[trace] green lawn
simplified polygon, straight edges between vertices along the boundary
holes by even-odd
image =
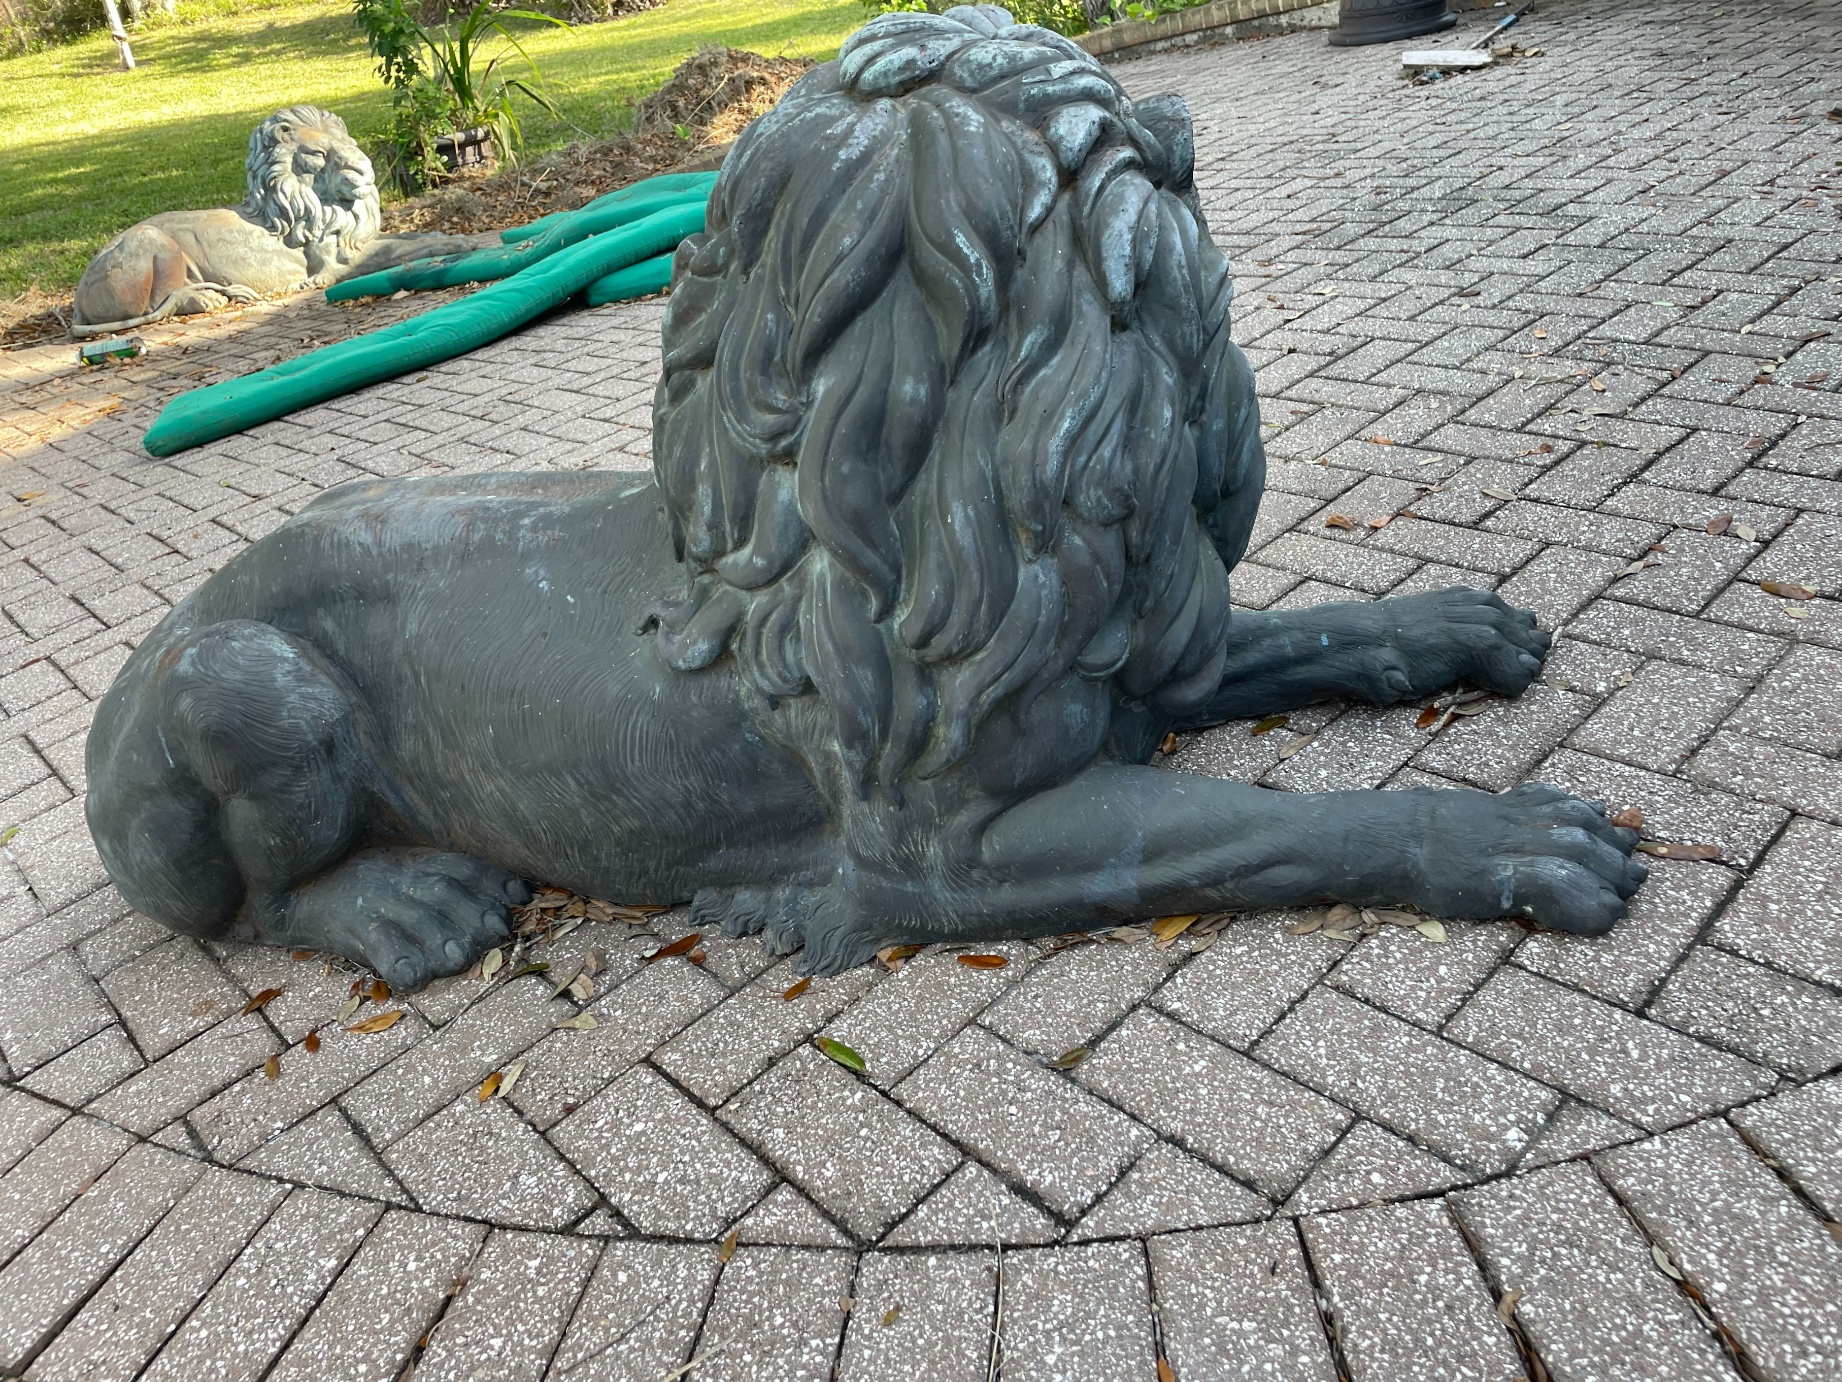
[[[337,111],[362,141],[388,124],[389,103],[343,0],[281,0],[264,8],[150,29],[132,37],[137,70],[120,72],[107,35],[0,62],[0,302],[32,287],[58,293],[73,286],[89,256],[113,233],[156,211],[233,204],[244,192],[243,159],[249,130],[265,116],[286,105],[311,102]],[[660,9],[567,32],[546,27],[525,40],[568,124],[528,106],[521,116],[530,152],[556,147],[585,132],[598,137],[616,133],[629,119],[630,103],[662,84],[679,61],[706,42],[771,54],[832,57],[843,37],[868,18],[859,0],[671,0]]]

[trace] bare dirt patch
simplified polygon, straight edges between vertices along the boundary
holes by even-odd
[[[572,210],[609,191],[651,175],[715,165],[722,153],[748,123],[771,108],[793,82],[813,65],[809,59],[771,57],[710,45],[685,60],[660,89],[637,104],[633,128],[613,140],[576,143],[536,160],[475,177],[457,177],[437,190],[385,208],[384,226],[387,231],[428,230],[465,233],[499,230],[557,211]]]

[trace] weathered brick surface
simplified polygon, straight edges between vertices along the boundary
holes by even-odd
[[[1842,355],[1831,137],[1842,15],[1830,0],[1761,7],[1552,0],[1517,26],[1544,54],[1424,88],[1400,83],[1395,48],[1334,50],[1308,35],[1161,55],[1114,68],[1133,93],[1179,89],[1195,113],[1197,193],[1236,273],[1235,333],[1255,367],[1270,475],[1235,597],[1258,609],[1474,584],[1531,609],[1560,636],[1535,689],[1433,732],[1413,706],[1315,705],[1259,738],[1241,723],[1186,737],[1166,766],[1294,790],[1547,781],[1645,812],[1648,835],[1720,848],[1717,862],[1657,861],[1627,920],[1597,939],[1452,919],[1443,945],[1393,927],[1354,940],[1289,933],[1298,913],[1249,916],[1201,940],[1007,944],[1003,970],[973,971],[938,953],[785,991],[795,975],[752,940],[708,940],[706,963],[641,963],[644,929],[595,923],[535,955],[563,971],[600,949],[592,1031],[559,1030],[545,977],[449,980],[393,1002],[409,1015],[382,1035],[340,1031],[350,972],[247,946],[176,940],[108,887],[83,824],[84,747],[95,698],[173,602],[328,486],[367,476],[648,467],[659,304],[560,314],[469,356],[158,463],[137,449],[140,431],[172,393],[422,309],[430,298],[339,307],[309,301],[150,330],[144,360],[80,373],[64,347],[1,353],[0,834],[0,1024],[0,1267],[16,1305],[4,1335],[36,1377],[134,1372],[158,1379],[398,1375],[424,1339],[418,1375],[658,1379],[697,1360],[691,1376],[985,1377],[997,1326],[1003,1377],[1155,1377],[1158,1343],[1180,1378],[1533,1376],[1496,1320],[1497,1291],[1522,1290],[1513,1318],[1550,1377],[1722,1374],[1703,1308],[1772,1382],[1834,1367],[1835,1245],[1816,1217],[1842,1215],[1834,1068],[1842,1052],[1842,719]],[[824,1060],[809,1043],[825,1033],[864,1053],[867,1079]],[[480,1102],[480,1080],[522,1062],[512,1096]],[[1690,1278],[1699,1306],[1655,1264],[1652,1242]],[[1762,581],[1810,586],[1810,601],[1769,594]]]

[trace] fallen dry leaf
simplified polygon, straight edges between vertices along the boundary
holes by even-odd
[[[374,1003],[380,1004],[390,999],[392,991],[388,984],[380,978],[374,980],[369,987],[369,996]]]
[[[1524,1293],[1518,1288],[1505,1293],[1498,1302],[1497,1311],[1499,1318],[1506,1327],[1509,1325],[1518,1304]]]
[[[502,966],[504,962],[504,955],[502,949],[495,947],[487,952],[481,961],[481,976],[483,980],[490,981]]]
[[[693,932],[671,943],[658,947],[644,956],[648,963],[684,954],[696,947],[701,938],[701,932]]]
[[[1431,727],[1441,718],[1442,710],[1435,704],[1427,704],[1415,719],[1415,726],[1422,729]]]
[[[343,1023],[355,1013],[363,1000],[355,995],[348,998],[338,1011],[336,1015],[336,1021]]]
[[[985,970],[994,970],[1004,968],[1008,963],[1007,957],[995,954],[961,954],[956,957],[958,963],[969,968]]]
[[[1546,339],[1548,335],[1547,331],[1543,328],[1536,328],[1532,334],[1535,339]]]
[[[1764,593],[1788,600],[1806,601],[1815,597],[1815,591],[1800,584],[1789,582],[1767,580],[1760,583],[1759,587]]]
[[[306,1051],[310,1053],[317,1053],[321,1046],[321,1039],[317,1031],[308,1031],[302,1043]]]
[[[346,1028],[350,1032],[364,1034],[378,1033],[387,1030],[404,1016],[404,1010],[392,1010],[387,1012],[376,1014]]]
[[[717,1249],[717,1255],[720,1262],[726,1264],[733,1256],[738,1246],[739,1234],[739,1226],[733,1230],[722,1240]]]
[[[270,1055],[264,1063],[263,1070],[266,1077],[271,1080],[278,1080],[280,1074],[279,1061],[277,1055]]]
[[[269,1003],[282,994],[283,990],[277,987],[262,990],[248,1000],[241,1010],[242,1016],[261,1010]]]
[[[1742,540],[1750,543],[1756,541],[1758,536],[1756,529],[1744,523],[1736,523],[1733,527],[1733,532]]]
[[[593,1030],[599,1026],[597,1019],[591,1014],[586,1012],[580,1012],[555,1024],[556,1029],[578,1030],[582,1031]]]
[[[786,989],[783,993],[783,1000],[790,1001],[798,998],[810,988],[812,981],[811,975],[801,979]]]
[[[1807,385],[1812,385],[1821,383],[1828,379],[1830,372],[1826,370],[1815,373],[1798,382]]]
[[[1448,938],[1447,933],[1441,922],[1432,918],[1425,918],[1416,922],[1414,929],[1429,940],[1436,942],[1445,942]]]
[[[1158,1382],[1177,1382],[1177,1376],[1166,1358],[1160,1355],[1157,1360],[1157,1376]]]
[[[1353,530],[1356,525],[1354,521],[1345,515],[1333,513],[1325,519],[1325,527],[1343,530]]]
[[[1327,925],[1335,926],[1340,925],[1359,914],[1359,909],[1351,904],[1341,902],[1333,905],[1326,911],[1324,919]]]
[[[835,1062],[859,1074],[865,1073],[866,1064],[862,1055],[845,1043],[834,1038],[820,1036],[815,1043],[822,1053]]]
[[[1517,497],[1512,493],[1493,487],[1483,487],[1480,492],[1485,496],[1504,501],[1514,501]]]
[[[1287,760],[1314,742],[1317,736],[1316,731],[1300,735],[1289,742],[1280,749],[1277,756],[1280,761]]]
[[[1152,923],[1151,928],[1157,948],[1168,949],[1182,933],[1197,921],[1202,914],[1195,914],[1181,914],[1162,917]]]
[[[1766,445],[1766,439],[1762,436],[1754,436],[1743,443],[1743,449],[1750,450],[1758,450],[1762,448]]]
[[[568,986],[567,990],[578,1003],[586,1003],[592,999],[595,991],[593,980],[584,972],[576,976]]]
[[[1074,1068],[1086,1060],[1091,1054],[1091,1049],[1083,1044],[1069,1049],[1047,1063],[1050,1068],[1060,1071],[1064,1071]]]
[[[1159,746],[1159,752],[1167,756],[1175,751],[1179,745],[1178,737],[1173,731],[1165,735]]]
[[[1379,434],[1366,439],[1373,444],[1387,446],[1391,446],[1396,444],[1392,438]]]
[[[1733,515],[1729,513],[1723,513],[1710,518],[1705,525],[1705,531],[1711,535],[1720,535],[1725,533],[1731,525],[1733,520]]]
[[[1272,714],[1264,717],[1255,722],[1250,731],[1251,736],[1261,736],[1275,729],[1283,727],[1289,723],[1289,714]]]
[[[550,964],[546,962],[532,962],[521,965],[517,970],[512,972],[508,978],[508,982],[527,975],[546,973],[550,968]]]
[[[499,1092],[501,1098],[509,1098],[517,1081],[523,1072],[527,1063],[523,1060],[519,1060],[507,1066],[503,1073],[503,1079]]]
[[[1721,857],[1721,847],[1713,845],[1655,841],[1642,841],[1637,844],[1636,849],[1656,857],[1678,860],[1713,860]]]
[[[1325,925],[1325,916],[1320,913],[1288,926],[1286,929],[1289,934],[1298,935],[1310,934],[1317,931]]]
[[[891,972],[895,972],[910,958],[918,954],[925,948],[920,945],[908,944],[885,947],[877,952],[877,959]]]
[[[503,1080],[503,1073],[495,1071],[487,1075],[479,1088],[477,1097],[479,1102],[485,1102],[494,1096],[502,1086]]]
[[[1590,387],[1592,391],[1602,393],[1606,391],[1606,386],[1601,378],[1595,377],[1590,382]]]
[[[1622,809],[1611,815],[1609,819],[1612,825],[1625,828],[1640,829],[1644,823],[1645,817],[1642,809],[1636,806],[1631,806]]]
[[[1489,709],[1493,702],[1489,699],[1479,699],[1456,704],[1450,707],[1450,713],[1468,717],[1479,715]]]
[[[1807,619],[1809,615],[1809,610],[1803,606],[1793,605],[1782,606],[1782,612],[1788,617],[1799,620]]]
[[[307,961],[316,958],[319,952],[311,949],[296,949],[291,952],[291,958],[297,961]]]
[[[1416,914],[1396,909],[1377,909],[1371,914],[1378,921],[1384,924],[1402,928],[1416,928],[1426,919]]]
[[[1145,938],[1149,934],[1146,929],[1129,925],[1115,928],[1107,934],[1107,939],[1113,941],[1127,944],[1134,943]]]
[[[892,1326],[900,1317],[903,1309],[899,1303],[890,1308],[881,1318],[882,1327]]]

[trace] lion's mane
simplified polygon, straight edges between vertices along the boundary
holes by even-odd
[[[965,758],[988,717],[1005,708],[1018,717],[1059,678],[1109,681],[1118,700],[1173,717],[1199,706],[1219,685],[1229,607],[1227,570],[1245,549],[1253,505],[1223,502],[1264,482],[1251,372],[1227,331],[1231,278],[1194,198],[1189,113],[1176,96],[1133,102],[1097,62],[1064,38],[984,5],[878,17],[738,140],[711,195],[705,234],[680,246],[663,331],[664,372],[655,399],[655,470],[691,588],[656,616],[663,655],[682,670],[732,654],[746,683],[775,703],[815,690],[834,718],[850,791],[934,776]]]
[[[381,226],[380,200],[371,163],[336,114],[314,106],[301,105],[284,109],[264,120],[251,134],[246,159],[247,191],[243,212],[276,235],[290,248],[323,246],[335,251],[326,257],[350,262],[375,238]],[[319,133],[330,151],[324,166],[309,179],[294,167],[303,130]]]

